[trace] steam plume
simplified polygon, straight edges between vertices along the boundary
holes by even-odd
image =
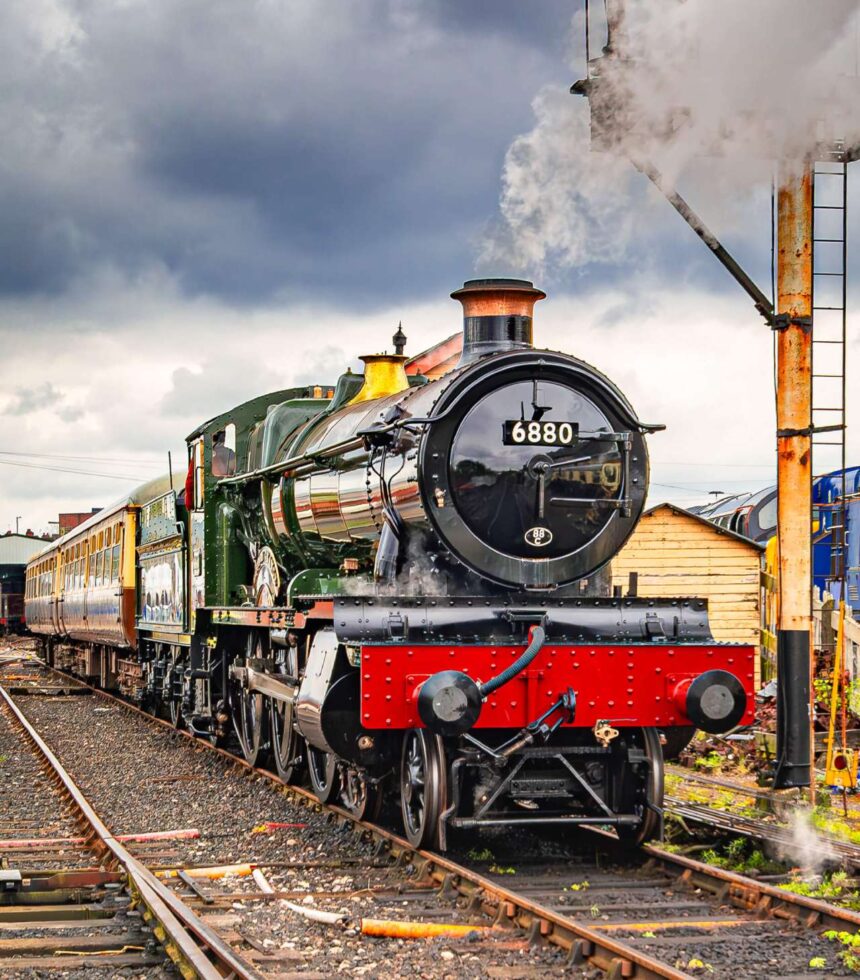
[[[860,143],[860,83],[858,77],[860,10],[853,0],[627,0],[625,22],[613,32],[611,49],[591,74],[591,102],[602,136],[597,154],[588,136],[588,106],[560,86],[544,89],[534,100],[536,127],[514,141],[505,159],[499,223],[481,250],[479,265],[491,262],[535,269],[550,263],[572,265],[617,258],[640,219],[630,209],[643,178],[637,178],[629,161],[649,161],[672,183],[700,167],[702,159],[713,156],[728,171],[740,171],[755,161],[799,160],[809,155],[823,158],[822,146],[841,139],[847,147]],[[592,58],[605,35],[605,24],[592,22]],[[609,0],[610,12],[619,1]]]

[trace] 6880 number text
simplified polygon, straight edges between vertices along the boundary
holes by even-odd
[[[509,445],[558,446],[572,444],[578,435],[578,423],[568,422],[512,420],[507,420],[504,424],[503,444]]]

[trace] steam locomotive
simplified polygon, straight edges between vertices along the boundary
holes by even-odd
[[[694,727],[720,733],[752,719],[754,647],[716,644],[709,630],[706,602],[696,597],[646,598],[609,594],[605,569],[637,524],[648,488],[647,434],[660,427],[642,424],[619,388],[581,359],[532,346],[533,308],[545,294],[523,279],[470,280],[451,295],[463,304],[462,356],[454,369],[434,379],[406,374],[402,331],[394,336],[395,353],[364,357],[364,375],[344,374],[335,385],[285,390],[258,397],[202,425],[188,436],[188,474],[147,484],[46,549],[27,568],[27,618],[51,662],[111,688],[215,742],[235,736],[248,762],[272,765],[286,782],[306,778],[321,801],[339,800],[359,817],[373,818],[392,783],[398,791],[405,835],[414,845],[446,847],[452,829],[523,824],[605,825],[635,844],[661,834],[663,769],[660,735]]]

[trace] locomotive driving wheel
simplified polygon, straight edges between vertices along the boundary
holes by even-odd
[[[412,846],[423,848],[437,846],[439,838],[439,818],[445,806],[446,786],[445,754],[442,739],[424,729],[412,729],[406,733],[403,743],[400,773],[400,789],[401,805],[405,835]]]
[[[272,758],[278,776],[286,783],[294,782],[301,764],[301,740],[294,727],[293,703],[278,699],[270,699],[269,712]]]
[[[627,781],[627,799],[633,812],[640,816],[640,823],[635,826],[618,826],[617,831],[620,840],[632,846],[638,846],[658,836],[661,830],[661,816],[664,794],[664,772],[663,755],[658,729],[651,727],[630,731],[629,742],[643,751],[646,760],[635,767],[626,762],[622,770]]]
[[[307,743],[307,767],[312,790],[320,802],[327,803],[333,800],[339,788],[339,782],[337,768],[337,758],[334,754],[319,749]]]
[[[184,662],[181,656],[174,650],[171,656],[165,680],[165,690],[167,697],[168,716],[171,723],[176,729],[182,729],[186,727],[182,706],[182,678],[184,671]]]
[[[283,700],[279,698],[267,698],[272,758],[276,772],[285,783],[294,782],[302,764],[302,740],[294,726],[294,702]],[[278,673],[287,678],[296,678],[298,674],[298,663],[297,648],[289,647],[286,652],[283,664],[277,667]]]
[[[185,728],[185,722],[182,707],[181,700],[172,697],[169,702],[169,718],[171,723],[175,728],[180,729]]]
[[[248,763],[254,766],[262,762],[267,745],[268,726],[267,721],[267,700],[262,694],[235,683],[231,687],[231,706],[234,726],[244,757]],[[260,631],[252,631],[248,636],[245,660],[246,664],[253,659],[264,659],[268,653],[268,637]]]

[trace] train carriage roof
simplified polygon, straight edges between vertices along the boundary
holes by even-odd
[[[28,564],[41,560],[54,551],[67,546],[69,542],[74,541],[80,537],[85,537],[89,530],[98,525],[108,518],[126,509],[140,507],[151,500],[164,495],[172,488],[169,474],[164,474],[136,487],[120,498],[101,510],[66,534],[51,542],[33,556]],[[177,493],[183,488],[185,480],[185,470],[173,474],[172,489]]]

